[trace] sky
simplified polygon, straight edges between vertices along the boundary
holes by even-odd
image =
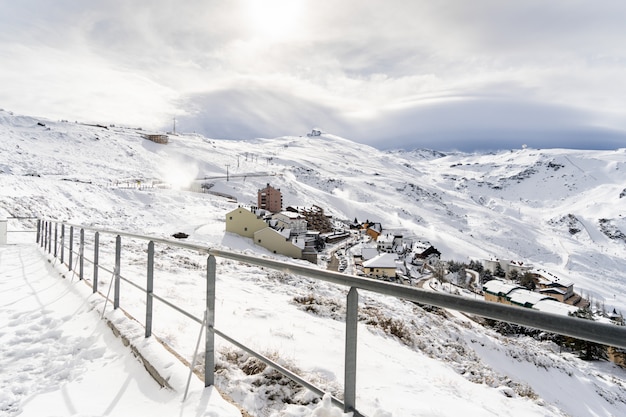
[[[575,0],[501,2],[492,0],[460,1],[420,1],[236,0],[225,2],[199,0],[171,1],[110,0],[103,2],[25,0],[18,2],[0,0],[0,107],[24,114],[60,119],[139,126],[146,129],[171,130],[195,132],[220,140],[302,135],[315,128],[382,149],[399,148],[425,148],[468,151],[519,148],[525,145],[538,148],[612,149],[626,147],[626,59],[625,2],[614,0],[598,3]]]

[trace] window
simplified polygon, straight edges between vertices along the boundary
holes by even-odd
[[[261,239],[258,239],[258,243],[261,243]]]
[[[247,231],[249,229],[246,227],[244,227],[244,231]]]
[[[229,220],[233,220],[233,217],[231,216],[230,215]]]

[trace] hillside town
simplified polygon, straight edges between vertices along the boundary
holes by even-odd
[[[440,252],[426,240],[407,236],[402,232],[385,230],[381,223],[368,220],[361,222],[355,218],[353,222],[335,219],[318,206],[307,207],[289,206],[283,208],[282,192],[268,184],[257,192],[257,205],[248,207],[240,206],[226,214],[226,231],[251,239],[254,243],[275,254],[301,259],[331,270],[418,287],[426,286],[437,291],[448,291],[462,296],[481,297],[487,301],[526,308],[559,315],[580,315],[591,307],[591,301],[576,293],[572,282],[522,261],[487,259],[472,261],[467,265],[442,261]],[[605,311],[597,305],[594,312],[600,319],[620,325],[624,324],[622,313]],[[608,359],[626,368],[626,351],[609,348],[605,354]]]

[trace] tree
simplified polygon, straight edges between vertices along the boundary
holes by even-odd
[[[484,270],[482,263],[474,260],[471,260],[469,264],[468,268],[477,272],[480,273]]]
[[[509,279],[516,282],[518,281],[520,277],[519,278],[519,273],[517,269],[514,269],[509,272]]]
[[[495,268],[494,275],[494,276],[498,277],[503,278],[506,276],[505,272],[499,263],[497,263]]]
[[[579,352],[580,359],[589,360],[601,360],[607,358],[606,346],[592,342],[565,336],[564,339],[564,344],[574,351]],[[590,308],[584,308],[570,314],[570,316],[589,320],[593,320],[593,313]]]
[[[494,279],[494,278],[489,270],[483,270],[479,275],[481,284],[483,284],[489,281]]]
[[[529,272],[525,272],[520,278],[519,281],[520,285],[521,285],[530,290],[533,291],[536,289],[536,285],[535,280],[533,274]]]

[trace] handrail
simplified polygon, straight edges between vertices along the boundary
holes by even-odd
[[[573,337],[593,342],[626,349],[626,327],[597,322],[524,308],[462,297],[445,293],[434,292],[384,281],[317,269],[313,267],[298,265],[272,259],[249,255],[233,251],[214,249],[201,245],[175,241],[169,239],[150,237],[126,232],[114,231],[90,227],[82,227],[87,230],[116,234],[122,236],[152,241],[199,251],[218,257],[284,271],[344,286],[357,288],[425,304],[452,309],[487,318],[516,324]],[[81,227],[70,223],[64,223],[68,226]]]
[[[119,307],[119,281],[124,278],[120,276],[119,263],[121,248],[121,236],[150,242],[148,253],[148,290],[134,283],[132,285],[147,293],[146,337],[150,336],[152,314],[151,309],[154,298],[200,324],[204,321],[163,298],[152,293],[152,262],[154,242],[208,254],[206,311],[207,310],[205,359],[205,385],[212,385],[214,381],[214,348],[213,335],[217,335],[248,352],[294,381],[319,394],[322,390],[214,327],[215,307],[215,258],[222,258],[288,273],[298,274],[310,278],[349,287],[346,305],[346,324],[344,402],[332,397],[333,403],[344,408],[345,412],[352,411],[355,417],[362,416],[356,409],[355,398],[358,300],[358,289],[421,303],[455,310],[487,318],[539,329],[605,345],[626,349],[626,327],[542,312],[535,310],[479,300],[366,278],[322,270],[312,267],[263,257],[244,254],[228,250],[215,249],[208,246],[121,231],[111,230],[52,220],[37,220],[37,240],[50,254],[53,240],[52,226],[54,222],[54,256],[57,257],[57,227],[61,224],[61,263],[63,259],[65,231],[69,226],[69,266],[71,271],[72,253],[80,256],[80,278],[82,279],[84,230],[95,232],[94,247],[94,258],[97,259],[99,232],[116,236],[116,266],[113,272],[115,280],[115,308]],[[72,250],[74,228],[80,229],[80,252]],[[103,267],[94,262],[94,275],[98,276],[96,270]],[[94,281],[94,292],[97,285]]]

